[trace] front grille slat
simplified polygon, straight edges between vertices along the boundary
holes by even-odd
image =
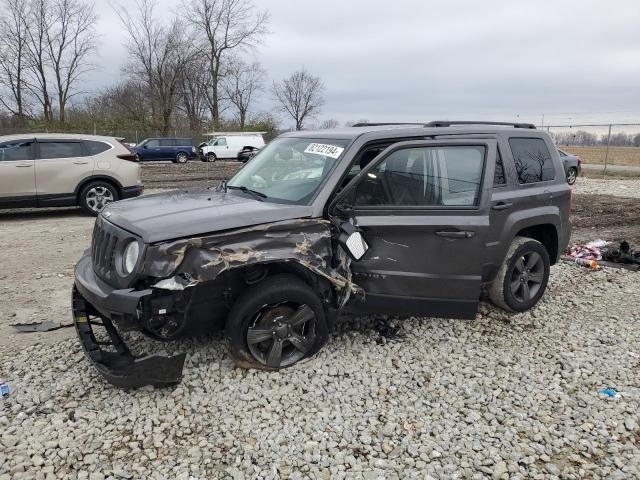
[[[97,276],[108,283],[112,283],[119,278],[115,271],[115,264],[114,260],[116,252],[120,243],[130,236],[127,232],[99,218],[93,230],[92,249],[92,261],[94,270]]]

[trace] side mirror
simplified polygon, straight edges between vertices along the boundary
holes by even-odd
[[[341,226],[341,232],[338,241],[342,244],[349,255],[356,261],[360,260],[365,254],[369,247],[361,232],[352,224],[348,222],[344,222]]]
[[[143,149],[147,149],[148,147],[146,144],[142,146]]]

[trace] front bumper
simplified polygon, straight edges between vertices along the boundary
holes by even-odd
[[[76,266],[75,274],[75,282],[72,294],[72,310],[76,332],[87,357],[107,381],[115,386],[127,389],[148,385],[159,386],[170,386],[180,382],[186,354],[168,355],[161,353],[138,357],[131,352],[113,324],[111,320],[137,315],[138,304],[141,298],[152,293],[150,289],[136,292],[132,289],[116,290],[98,278],[93,271],[90,255],[85,255]],[[105,339],[98,340],[94,333],[94,327],[101,327],[106,331]]]

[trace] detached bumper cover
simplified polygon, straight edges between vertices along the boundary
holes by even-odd
[[[139,292],[128,290],[114,290],[95,276],[91,264],[91,258],[86,256],[76,265],[76,279],[72,294],[72,307],[75,329],[87,357],[107,381],[117,387],[128,389],[150,385],[160,387],[175,385],[181,381],[186,354],[166,355],[161,353],[137,357],[129,349],[111,321],[111,316],[122,315],[132,315],[136,313],[137,305],[141,297],[150,294],[151,290]],[[106,339],[98,340],[94,333],[94,327],[104,328]]]

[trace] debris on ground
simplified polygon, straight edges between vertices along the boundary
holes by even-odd
[[[2,383],[0,383],[0,395],[3,399],[8,397],[10,393],[10,388],[8,383],[4,382]]]
[[[386,319],[380,318],[376,318],[374,326],[375,331],[379,334],[379,337],[375,340],[377,344],[381,345],[390,342],[394,342],[401,341],[405,335],[402,331],[400,324],[393,325]]]
[[[9,325],[19,332],[24,333],[40,332],[44,332],[56,330],[63,328],[67,328],[73,326],[73,323],[66,323],[64,324],[48,320],[46,321],[35,322],[25,323],[13,323]]]
[[[598,391],[598,394],[602,395],[608,398],[618,398],[621,396],[620,395],[615,389],[611,388],[605,388],[607,389],[602,389]]]
[[[602,249],[607,246],[610,242],[600,239],[589,242],[575,244],[567,249],[566,255],[575,259],[596,260],[602,260]]]
[[[640,265],[640,250],[632,250],[628,242],[624,240],[622,240],[617,248],[613,247],[605,248],[602,252],[602,258],[607,261],[617,263],[631,264]]]

